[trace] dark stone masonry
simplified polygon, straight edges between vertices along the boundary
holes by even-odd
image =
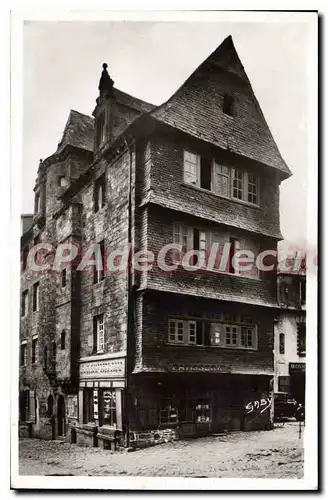
[[[71,110],[60,142],[54,154],[40,162],[35,187],[35,208],[33,222],[22,235],[20,359],[20,435],[64,440],[81,445],[114,449],[122,445],[133,447],[231,430],[269,430],[273,424],[270,403],[274,371],[274,326],[278,312],[276,274],[250,269],[237,272],[230,266],[235,251],[250,250],[257,256],[265,250],[275,250],[281,238],[279,216],[279,185],[292,174],[280,154],[231,40],[229,36],[194,72],[166,103],[157,107],[116,89],[104,65],[93,117]],[[165,262],[176,269],[162,270],[156,261],[151,269],[136,270],[131,264],[125,271],[98,270],[92,265],[78,269],[81,260],[95,243],[104,262],[112,252],[131,247],[132,251],[153,252],[156,258],[166,244],[183,245],[180,254],[171,248]],[[230,247],[226,268],[220,271],[217,257],[213,270],[186,270],[179,264],[187,251],[200,251],[207,260],[212,243],[220,244],[219,257],[226,242]],[[59,244],[72,244],[79,250],[73,261],[63,263],[54,270],[54,253]],[[25,257],[36,244],[49,244],[36,254],[37,263],[50,263],[50,269],[33,271]]]

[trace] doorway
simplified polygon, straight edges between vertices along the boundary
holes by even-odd
[[[57,411],[58,431],[58,436],[64,436],[65,434],[65,403],[63,395],[59,395],[57,405]]]

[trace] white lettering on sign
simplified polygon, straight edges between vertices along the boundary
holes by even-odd
[[[172,364],[168,366],[170,370],[176,372],[222,372],[229,373],[230,371],[229,367],[220,365],[184,365]]]
[[[262,398],[260,401],[256,400],[258,401],[249,402],[246,406],[245,404],[245,409],[247,414],[251,413],[255,410],[259,410],[261,407],[260,413],[264,413],[271,405],[272,400],[269,398]]]
[[[80,379],[83,380],[113,378],[124,377],[125,373],[125,357],[120,359],[112,359],[97,361],[92,361],[84,362],[80,364]]]

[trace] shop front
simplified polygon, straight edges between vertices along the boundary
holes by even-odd
[[[168,428],[175,429],[179,437],[194,437],[230,431],[270,429],[270,411],[271,405],[270,382],[272,376],[222,373],[213,373],[204,371],[203,372],[186,371],[177,373],[137,375],[134,380],[134,401],[133,422],[130,422],[130,428],[136,430],[163,429]]]
[[[86,446],[97,446],[114,449],[123,438],[123,407],[125,383],[125,368],[126,358],[119,353],[114,355],[110,354],[106,355],[95,356],[92,358],[85,358],[80,360],[80,377],[78,399],[78,405],[79,411],[78,422],[75,428],[77,445]]]

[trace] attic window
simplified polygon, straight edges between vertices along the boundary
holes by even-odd
[[[227,94],[224,95],[223,104],[223,112],[226,114],[230,116],[235,116],[235,102],[233,97]]]
[[[67,186],[66,185],[66,179],[64,175],[60,175],[58,178],[58,186],[63,187]]]

